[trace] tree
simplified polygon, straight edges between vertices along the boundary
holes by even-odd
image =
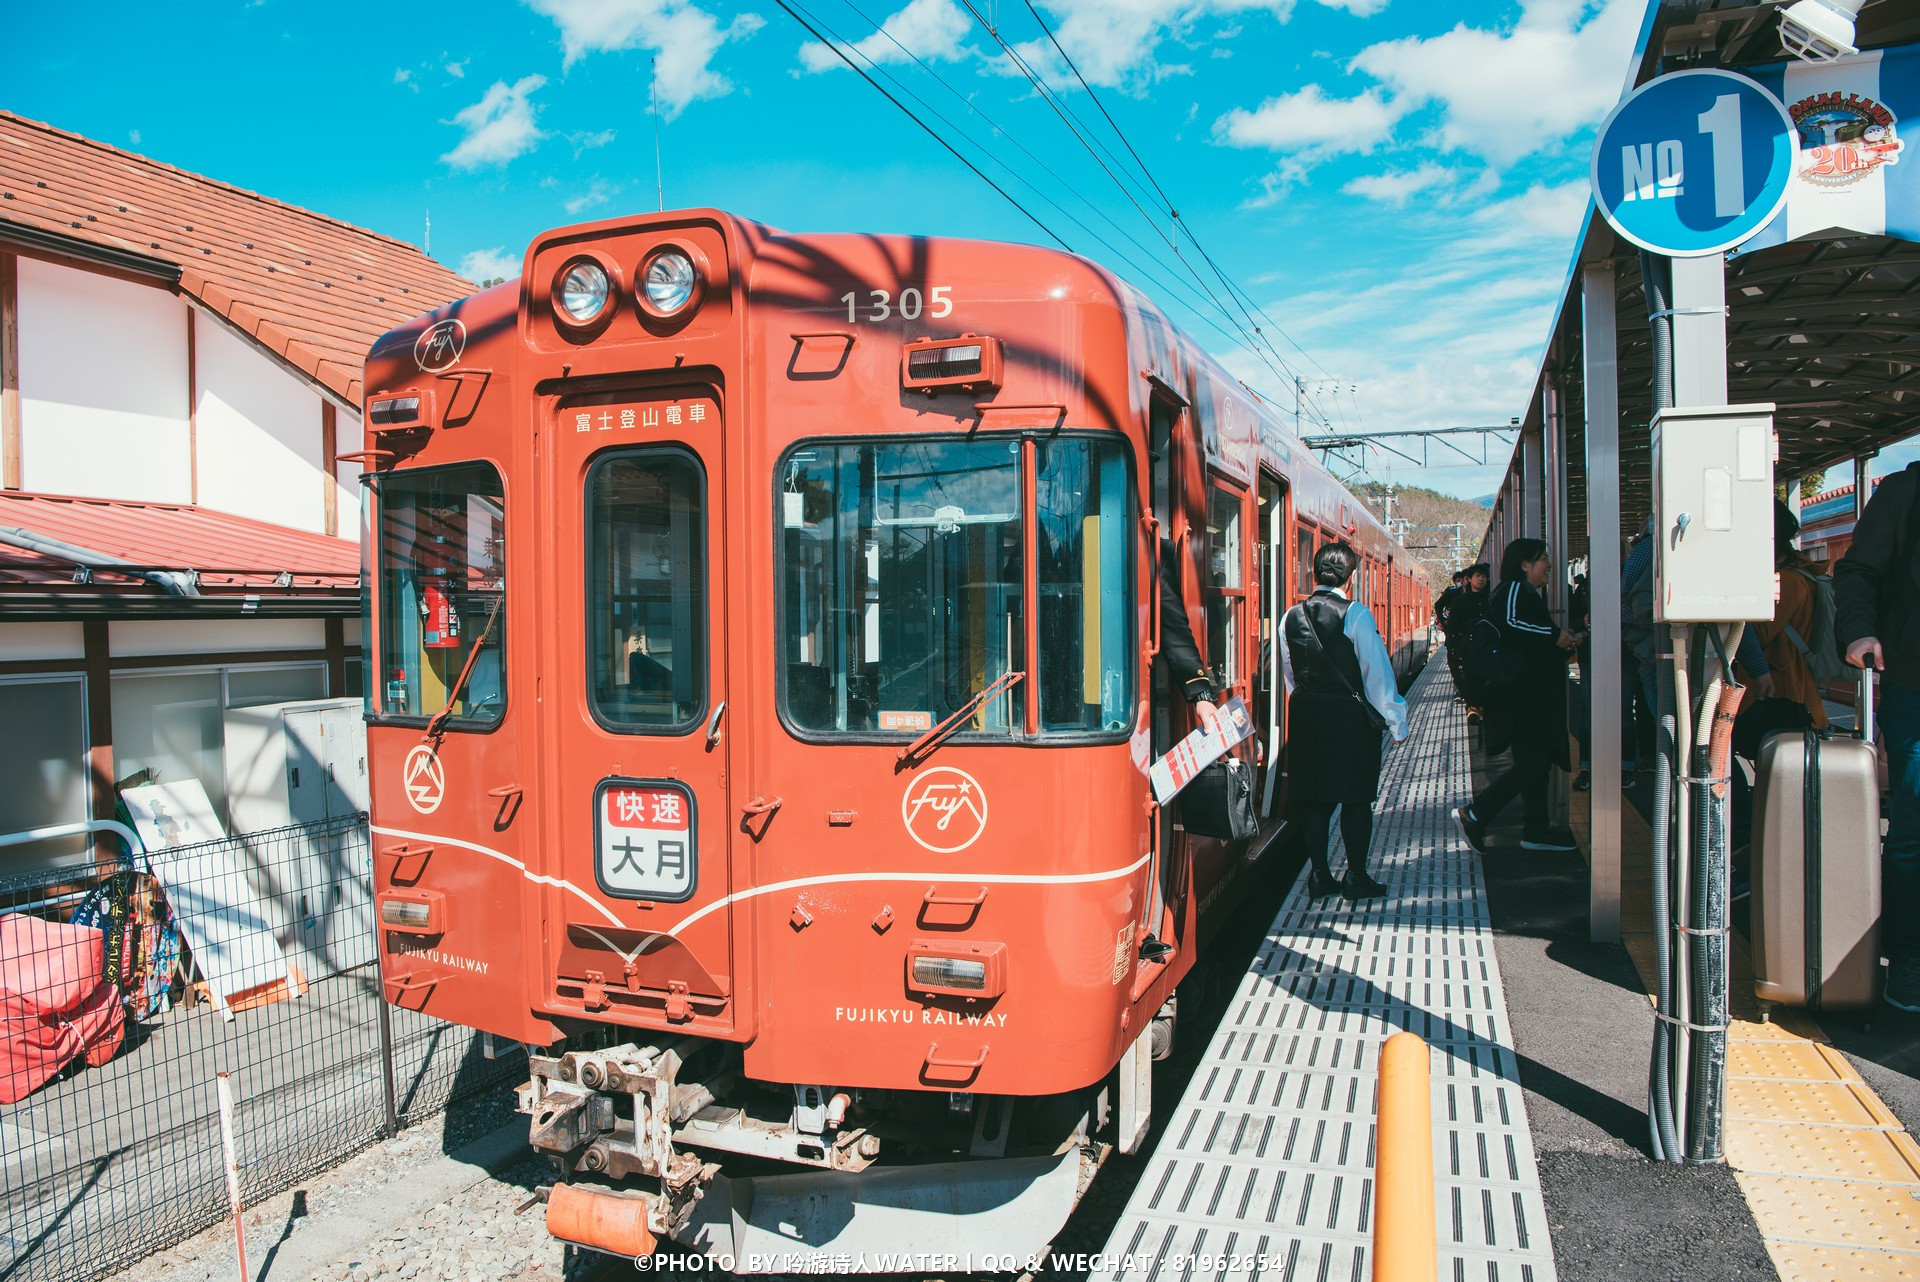
[[[1825,487],[1827,471],[1822,470],[1818,472],[1805,474],[1799,478],[1798,487],[1800,501],[1804,504],[1822,492]],[[1781,482],[1775,486],[1776,497],[1784,502],[1787,496],[1787,482]]]

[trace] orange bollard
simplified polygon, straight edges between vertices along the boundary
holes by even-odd
[[[1437,1257],[1431,1101],[1430,1049],[1417,1034],[1402,1031],[1385,1041],[1380,1055],[1374,1198],[1372,1282],[1433,1282],[1437,1277]]]

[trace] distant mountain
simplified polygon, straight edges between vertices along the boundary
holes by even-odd
[[[1385,512],[1384,498],[1391,488],[1394,518],[1408,522],[1405,543],[1424,564],[1436,593],[1447,585],[1454,562],[1469,563],[1477,553],[1486,528],[1491,499],[1477,500],[1456,498],[1423,487],[1362,483],[1354,486],[1354,492],[1360,496],[1377,518]]]
[[[1482,507],[1491,510],[1494,505],[1497,495],[1493,494],[1488,494],[1472,501]]]

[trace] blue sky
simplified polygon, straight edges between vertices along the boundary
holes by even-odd
[[[896,79],[892,88],[1071,245],[1139,284],[1254,388],[1290,407],[1294,375],[1310,380],[1308,412],[1341,431],[1504,422],[1523,409],[1584,205],[1588,147],[1622,85],[1645,0],[1548,0],[1470,5],[1413,0],[1034,0],[1037,10],[1098,97],[1082,88],[1023,0],[788,0]],[[514,275],[525,244],[543,228],[655,207],[656,159],[667,205],[714,205],[788,229],[905,232],[1037,241],[1046,235],[815,41],[773,0],[472,0],[457,7],[259,0],[156,21],[150,5],[29,6],[12,15],[0,63],[0,106],[419,244],[431,214],[431,253],[472,276]],[[1177,262],[1168,246],[1169,218],[1125,148],[1129,146],[1220,268],[1258,304],[1277,359],[1221,317],[1183,266],[1212,277],[1187,244]],[[1473,497],[1491,490],[1500,466],[1415,469],[1378,456],[1370,473]],[[1133,185],[1123,192],[1014,63],[1017,54],[1104,146]]]

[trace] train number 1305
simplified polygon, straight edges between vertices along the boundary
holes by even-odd
[[[860,291],[849,291],[840,297],[846,307],[849,324],[864,319],[870,322],[884,322],[897,313],[902,319],[915,320],[924,314],[930,318],[944,318],[952,312],[951,286],[932,286],[923,293],[918,287],[906,287],[900,290],[897,299],[890,291],[879,289],[868,290],[863,301]]]

